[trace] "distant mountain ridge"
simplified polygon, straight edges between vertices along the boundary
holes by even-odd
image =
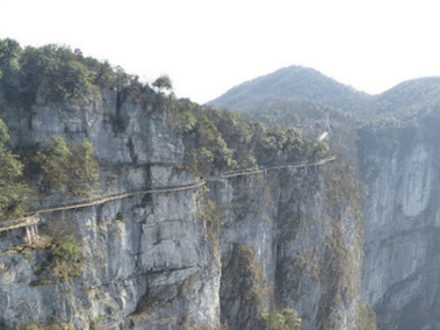
[[[346,110],[359,111],[363,109],[371,101],[372,96],[366,93],[358,91],[352,87],[342,84],[331,78],[324,75],[315,69],[299,66],[290,66],[278,70],[272,73],[246,82],[234,87],[219,97],[209,102],[208,104],[227,109],[238,111],[250,110],[255,107],[274,102],[298,101],[307,101],[318,102],[330,106]]]
[[[374,95],[359,91],[352,87],[338,82],[314,69],[300,66],[290,66],[243,83],[232,88],[222,95],[207,104],[226,109],[241,112],[246,112],[269,107],[277,103],[291,103],[306,102],[319,103],[323,105],[355,113],[374,114],[379,114],[402,111],[426,107],[440,106],[440,77],[431,77],[421,78],[405,81],[380,94]]]
[[[386,91],[378,95],[374,100],[373,108],[375,113],[381,113],[405,111],[405,110],[409,111],[413,109],[431,107],[440,105],[440,77],[426,77],[405,81]]]

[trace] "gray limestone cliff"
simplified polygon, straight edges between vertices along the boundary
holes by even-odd
[[[362,207],[364,234],[363,252],[365,256],[362,268],[362,298],[365,314],[373,316],[371,308],[375,311],[379,328],[385,330],[440,330],[439,277],[439,238],[440,212],[439,208],[440,162],[439,144],[440,134],[439,77],[428,77],[406,81],[378,95],[366,95],[350,89],[310,69],[292,67],[283,69],[242,84],[230,90],[209,103],[235,111],[243,113],[249,118],[260,120],[268,124],[296,127],[317,138],[324,132],[329,132],[328,141],[348,159],[357,164],[359,176],[365,186],[365,199]]]
[[[362,231],[355,188],[352,182],[344,182],[342,173],[348,173],[342,164],[337,162],[318,166],[270,171],[264,174],[226,178],[222,176],[206,177],[208,189],[196,186],[180,191],[138,194],[85,207],[42,214],[38,227],[41,236],[62,232],[72,234],[81,244],[80,264],[82,272],[65,280],[54,279],[47,266],[52,256],[48,250],[23,244],[24,228],[0,232],[0,324],[2,329],[19,329],[27,325],[59,324],[79,329],[255,329],[263,327],[264,313],[290,307],[298,311],[304,329],[355,329],[359,318],[362,253]],[[128,98],[121,103],[116,92],[103,90],[101,100],[88,104],[35,104],[30,111],[1,102],[0,116],[7,123],[14,144],[47,143],[54,134],[70,141],[79,141],[86,136],[92,144],[100,164],[100,181],[89,198],[156,188],[191,186],[198,179],[183,170],[184,142],[170,127],[166,104],[152,96],[151,101],[140,105]],[[80,201],[85,197],[69,197],[58,194],[48,194],[30,202],[33,210]],[[402,208],[403,214],[413,219],[431,203],[422,198]],[[433,151],[421,148],[413,162],[426,162]],[[403,279],[416,273],[421,259],[413,261],[414,267],[398,273]],[[408,185],[416,185],[427,176],[436,174],[432,171],[409,178]],[[375,276],[385,288],[398,281]],[[414,245],[413,253],[434,247]],[[401,194],[410,194],[403,186]]]
[[[373,306],[381,329],[402,329],[406,330],[421,329],[431,330],[440,329],[440,311],[439,298],[440,290],[438,276],[440,268],[439,223],[440,218],[438,185],[440,177],[438,142],[440,137],[438,130],[439,119],[437,115],[430,115],[405,125],[361,130],[358,149],[362,176],[367,185],[367,192],[364,208],[365,234],[365,260],[363,271],[362,291],[366,301]]]

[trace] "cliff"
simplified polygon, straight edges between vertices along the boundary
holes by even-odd
[[[363,249],[365,256],[362,268],[362,302],[375,310],[380,329],[440,329],[438,305],[438,187],[439,183],[438,172],[439,155],[438,150],[439,132],[438,77],[421,78],[400,83],[393,88],[378,95],[363,95],[363,99],[349,98],[353,103],[342,102],[353,95],[345,86],[334,81],[329,85],[330,78],[324,79],[312,71],[307,75],[292,74],[296,70],[287,68],[243,84],[232,89],[211,103],[241,112],[247,107],[247,117],[261,120],[268,124],[296,127],[317,137],[324,131],[330,132],[329,140],[332,145],[343,152],[345,158],[358,165],[358,173],[365,186],[365,197],[362,208],[365,241]],[[332,95],[326,93],[332,85]]]
[[[122,98],[120,92],[102,88],[99,98],[91,102],[46,102],[37,100],[30,108],[8,102],[2,95],[0,116],[9,128],[12,144],[16,149],[48,144],[53,134],[73,143],[87,137],[94,149],[99,163],[100,178],[88,195],[71,195],[52,190],[31,199],[29,209],[40,210],[73,204],[78,206],[39,213],[38,239],[30,244],[24,242],[25,228],[0,231],[0,324],[3,329],[51,326],[80,329],[162,329],[209,328],[250,329],[274,327],[274,322],[298,322],[298,314],[304,329],[351,329],[360,319],[364,308],[360,301],[362,227],[358,210],[359,202],[355,177],[340,160],[314,165],[311,159],[304,165],[229,176],[220,170],[204,172],[203,178],[187,169],[185,156],[197,143],[192,136],[175,129],[175,102],[152,92],[146,93],[143,102],[139,102],[129,93]],[[72,247],[69,251],[75,258],[70,269],[60,269],[57,251],[45,244],[44,239],[71,235],[79,244],[79,253]]]
[[[365,234],[365,260],[363,272],[362,290],[366,300],[374,306],[381,329],[439,329],[440,325],[438,304],[439,284],[437,277],[439,266],[438,236],[439,232],[438,183],[439,177],[438,128],[439,120],[438,113],[433,113],[402,123],[397,128],[395,124],[377,128],[366,127],[360,130],[359,155],[361,171],[364,181],[368,183],[364,208]]]

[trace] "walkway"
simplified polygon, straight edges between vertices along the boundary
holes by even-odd
[[[128,198],[138,195],[168,193],[201,188],[212,180],[203,180],[194,184],[179,186],[158,188],[158,187],[146,190],[116,194],[91,200],[65,205],[55,207],[36,210],[27,213],[24,218],[5,220],[0,222],[0,232],[17,228],[26,227],[27,231],[27,235],[30,240],[35,236],[34,233],[37,229],[36,226],[40,219],[40,215],[43,214],[55,212],[88,207],[98,205],[112,201]],[[227,172],[219,179],[227,179],[240,176],[245,176],[254,175],[267,172],[267,171],[284,169],[289,168],[305,168],[315,166],[323,165],[335,160],[336,156],[332,156],[313,163],[309,163],[289,164],[256,169],[254,170],[243,170]]]

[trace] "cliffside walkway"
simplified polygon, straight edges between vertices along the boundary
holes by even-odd
[[[288,168],[292,169],[297,168],[305,168],[315,166],[323,165],[329,162],[336,160],[336,156],[331,156],[312,163],[304,163],[290,164],[275,166],[264,168],[265,167],[252,170],[245,170],[225,172],[223,178],[230,178],[239,176],[252,175],[268,172],[268,171],[284,169]]]
[[[212,180],[203,180],[190,185],[177,186],[173,187],[158,187],[146,190],[123,193],[111,195],[91,200],[53,207],[30,211],[22,218],[13,219],[0,221],[0,232],[25,227],[26,229],[26,240],[31,243],[39,232],[37,226],[40,219],[40,215],[55,212],[82,208],[99,205],[105,203],[116,200],[124,199],[138,195],[167,193],[183,191],[201,188],[211,181],[218,181],[218,179]],[[312,163],[305,163],[289,164],[256,169],[234,171],[226,172],[220,179],[227,179],[240,176],[245,176],[254,175],[270,171],[291,168],[304,168],[322,165],[334,161],[337,156],[331,156]]]

